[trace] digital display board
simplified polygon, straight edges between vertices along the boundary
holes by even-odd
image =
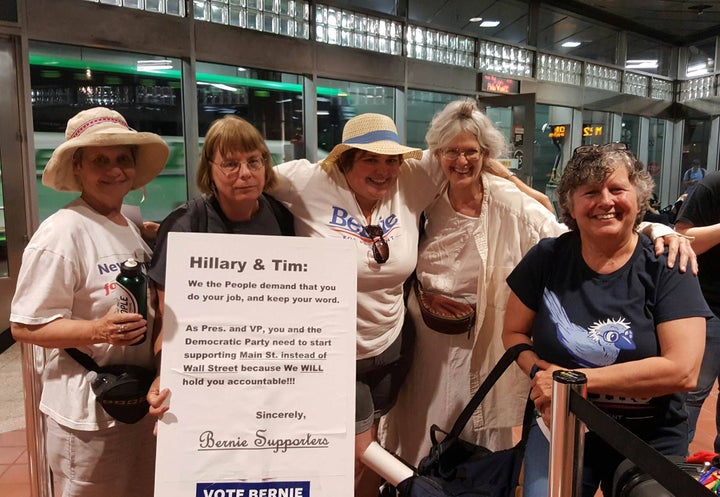
[[[520,81],[486,74],[481,74],[480,85],[482,91],[505,94],[518,94],[520,91]]]

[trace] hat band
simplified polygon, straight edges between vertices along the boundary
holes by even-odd
[[[368,144],[379,141],[388,140],[399,143],[399,138],[396,132],[388,130],[379,130],[366,133],[362,135],[356,136],[343,141],[344,144]]]
[[[109,122],[113,123],[118,124],[128,129],[130,129],[126,122],[124,120],[113,117],[99,117],[86,122],[75,130],[68,139],[74,138],[81,134],[89,128],[95,125]]]

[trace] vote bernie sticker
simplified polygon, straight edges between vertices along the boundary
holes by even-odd
[[[303,482],[258,482],[254,483],[236,482],[197,483],[196,490],[196,497],[310,497],[310,481]]]

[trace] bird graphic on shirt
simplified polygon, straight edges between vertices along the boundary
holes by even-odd
[[[597,367],[606,366],[615,362],[621,350],[634,350],[636,347],[633,340],[633,333],[628,322],[621,318],[616,320],[610,319],[594,323],[590,328],[586,329],[570,321],[568,316],[556,295],[546,288],[543,294],[543,298],[549,313],[551,321],[555,324],[559,341],[580,365],[584,367]]]

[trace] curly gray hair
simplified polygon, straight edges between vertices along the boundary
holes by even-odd
[[[625,167],[627,171],[630,182],[635,188],[637,195],[639,212],[633,227],[637,228],[649,206],[649,201],[654,189],[654,181],[643,165],[626,147],[623,143],[611,143],[603,145],[582,146],[575,150],[572,157],[565,167],[557,189],[557,194],[560,210],[560,219],[572,230],[578,230],[577,223],[570,213],[572,209],[572,195],[578,187],[588,184],[603,182],[618,167]]]

